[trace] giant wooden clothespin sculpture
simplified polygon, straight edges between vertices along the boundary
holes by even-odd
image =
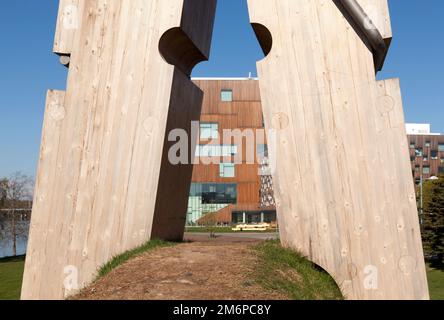
[[[251,21],[267,57],[258,63],[258,69],[266,126],[277,131],[274,184],[283,244],[298,250],[333,276],[348,299],[428,299],[428,291],[418,218],[415,192],[412,179],[399,83],[395,80],[375,81],[375,69],[381,69],[390,41],[391,31],[387,0],[248,0]]]
[[[192,165],[171,165],[168,160],[168,132],[174,128],[190,130],[191,120],[199,120],[203,94],[189,79],[192,67],[209,56],[216,0],[61,0],[54,51],[61,55],[61,61],[69,67],[67,91],[48,91],[39,167],[22,295],[22,299],[61,299],[91,282],[99,267],[114,256],[144,243],[151,238],[182,239],[192,172]]]
[[[182,239],[191,173],[191,165],[172,165],[168,160],[169,143],[166,135],[171,129],[182,128],[190,132],[190,121],[198,119],[203,95],[188,79],[192,66],[208,57],[216,0],[61,0],[54,52],[61,54],[61,62],[70,66],[66,92],[52,91],[48,93],[39,168],[22,296],[26,299],[59,299],[75,292],[92,281],[98,267],[115,255],[133,248],[151,238]],[[277,131],[277,144],[269,146],[276,151],[276,171],[273,177],[283,244],[298,250],[331,274],[349,299],[428,299],[428,293],[416,206],[415,192],[411,177],[400,90],[398,80],[375,81],[375,70],[382,67],[391,37],[387,0],[248,0],[253,26],[267,56],[258,66],[266,126]]]

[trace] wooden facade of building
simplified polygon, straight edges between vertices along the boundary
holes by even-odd
[[[412,168],[412,172],[416,183],[419,184],[422,175],[423,179],[430,179],[431,177],[444,176],[444,135],[408,135]]]
[[[236,197],[235,201],[223,201],[204,204],[205,200],[199,197],[193,200],[191,193],[187,220],[188,224],[210,223],[215,222],[221,224],[257,221],[263,212],[272,213],[275,220],[275,207],[261,207],[261,192],[260,161],[258,154],[264,151],[259,146],[261,142],[255,141],[255,158],[253,164],[247,162],[247,142],[245,136],[241,144],[236,144],[233,140],[231,145],[235,146],[236,154],[242,152],[242,163],[234,165],[234,176],[223,176],[220,164],[208,164],[209,158],[198,157],[201,162],[194,166],[192,182],[194,186],[199,185],[227,185],[235,188]],[[217,130],[217,135],[209,138],[199,139],[198,146],[229,146],[223,140],[223,130],[233,130],[238,129],[244,132],[249,129],[255,132],[264,129],[264,123],[259,84],[256,79],[223,79],[197,78],[193,81],[204,93],[204,98],[200,123],[204,125],[214,125],[212,130]],[[419,183],[421,175],[426,179],[444,174],[444,135],[408,135],[413,176],[416,183]],[[234,162],[235,158],[231,157],[221,157],[220,162],[225,163]],[[251,220],[250,214],[256,215],[256,219]],[[197,213],[193,214],[193,210],[197,208]],[[244,213],[248,214],[246,219]]]
[[[263,136],[264,125],[258,81],[254,79],[194,79],[194,83],[204,92],[204,98],[200,123],[201,127],[199,140],[197,149],[220,148],[230,149],[234,152],[229,155],[223,152],[219,154],[220,163],[214,163],[215,157],[207,157],[207,151],[195,153],[199,162],[194,166],[192,182],[193,186],[200,185],[209,185],[214,188],[215,186],[228,185],[230,190],[234,187],[236,196],[234,201],[223,201],[219,204],[217,199],[204,203],[205,199],[198,196],[193,206],[193,191],[190,198],[188,223],[195,223],[206,214],[217,213],[217,223],[226,224],[236,222],[243,222],[245,213],[247,217],[245,222],[256,222],[263,219],[264,212],[271,215],[275,221],[275,208],[262,208],[260,204],[260,193],[261,185],[259,159],[260,155],[267,149],[265,139],[256,139],[256,135]],[[243,135],[242,142],[231,138],[228,142],[224,140],[224,130],[237,130],[241,130]],[[224,176],[222,164],[235,164],[229,174]],[[202,132],[206,125],[213,133]],[[242,155],[242,163],[236,161],[236,157]],[[198,213],[193,215],[193,210],[197,209]],[[207,164],[210,160],[214,160],[212,164]],[[198,208],[199,204],[206,208]],[[241,217],[236,219],[236,213]]]

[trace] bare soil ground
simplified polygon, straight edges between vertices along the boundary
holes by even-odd
[[[222,300],[270,300],[288,299],[288,297],[276,292],[266,291],[248,277],[254,270],[257,260],[252,247],[258,244],[260,240],[231,237],[222,237],[210,240],[207,235],[193,235],[188,237],[188,242],[171,247],[155,249],[135,258],[120,266],[85,290],[75,298],[81,300]]]

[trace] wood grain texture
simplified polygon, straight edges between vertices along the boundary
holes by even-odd
[[[54,41],[53,52],[62,55],[70,55],[73,49],[75,35],[81,24],[81,20],[83,16],[83,12],[84,6],[86,0],[59,0],[59,8]]]
[[[361,6],[378,29],[384,39],[392,39],[392,31],[390,15],[388,3],[388,0],[357,0]]]
[[[266,26],[273,37],[273,48],[267,57],[258,63],[261,93],[266,127],[277,131],[277,169],[274,175],[275,192],[283,244],[298,250],[333,276],[347,299],[429,299],[416,207],[416,200],[411,177],[399,89],[393,81],[376,83],[372,54],[331,0],[281,1],[248,0],[251,22]]]
[[[167,63],[159,52],[160,38],[170,29],[186,26],[182,36],[184,46],[197,48],[201,56],[208,57],[214,16],[216,1],[200,0],[126,0],[118,1],[96,0],[80,0],[81,8],[78,28],[73,32],[64,30],[59,23],[55,51],[71,54],[67,90],[62,102],[62,93],[49,93],[45,120],[36,197],[31,224],[31,235],[26,264],[22,294],[22,299],[62,299],[89,284],[94,278],[98,268],[114,256],[144,243],[154,235],[167,239],[179,239],[183,232],[187,208],[186,199],[191,179],[191,166],[170,167],[166,164],[164,148],[168,146],[168,130],[175,126],[188,131],[191,121],[199,117],[203,93],[181,71],[183,66],[174,66]],[[180,201],[163,206],[168,193],[176,196]],[[55,119],[48,110],[59,104],[63,106],[64,112],[56,108]],[[193,15],[185,14],[184,4],[192,6]],[[175,43],[171,49],[179,49],[180,45]],[[68,1],[61,1],[62,8]],[[55,126],[57,130],[49,132]]]
[[[151,238],[179,241],[183,240],[184,231],[186,222],[186,215],[193,171],[193,154],[188,155],[189,164],[171,164],[168,157],[170,148],[175,142],[169,141],[167,136],[163,150],[161,169],[157,191],[156,207],[154,211],[153,224],[151,234]],[[167,128],[167,133],[178,128],[182,128],[187,132],[188,138],[188,145],[192,145],[191,125],[192,121],[199,121],[203,97],[203,92],[196,86],[182,73],[176,70],[174,78],[170,106],[168,113]]]

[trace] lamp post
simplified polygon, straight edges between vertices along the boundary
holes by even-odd
[[[420,223],[422,226],[423,222],[423,174],[421,171],[420,180]]]

